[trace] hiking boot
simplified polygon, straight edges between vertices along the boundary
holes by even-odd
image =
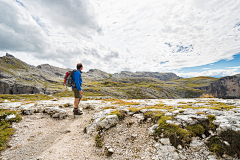
[[[76,110],[75,108],[73,109],[74,115],[82,115],[84,113],[79,109],[77,108]]]

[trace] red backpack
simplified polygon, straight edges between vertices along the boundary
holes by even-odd
[[[68,87],[75,86],[75,82],[73,80],[73,74],[76,73],[74,72],[78,70],[74,70],[66,72],[66,75],[64,79],[64,85],[66,85]]]

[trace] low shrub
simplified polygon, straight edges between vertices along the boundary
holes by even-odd
[[[135,113],[133,114],[140,113],[140,110],[142,110],[142,108],[135,108],[131,107],[127,109],[130,110],[128,111]]]
[[[6,110],[0,109],[0,152],[5,149],[7,148],[7,142],[10,136],[14,134],[15,131],[12,127],[11,129],[11,124],[14,122],[20,122],[22,118],[21,117],[17,112],[13,111]],[[13,113],[16,117],[17,118],[13,118],[9,120],[5,120],[6,117],[10,115],[12,115]]]
[[[97,147],[101,148],[103,146],[102,139],[98,133],[95,137],[95,143]]]
[[[122,110],[114,110],[116,111],[112,111],[109,115],[114,115],[114,114],[118,116],[119,120],[123,120],[125,117],[127,113],[126,111]]]
[[[199,124],[195,124],[197,125],[190,125],[185,128],[189,131],[191,132],[189,133],[191,133],[193,137],[198,136],[202,136],[204,134],[205,130],[203,126]]]
[[[155,133],[153,135],[156,140],[158,138],[163,134],[164,137],[169,138],[172,145],[176,147],[180,144],[183,146],[189,143],[190,143],[191,139],[191,133],[189,131],[179,127],[179,126],[172,124],[168,124],[167,125],[166,120],[172,120],[172,117],[168,116],[162,116],[159,120],[159,128],[155,130]]]
[[[160,111],[150,112],[152,111],[148,111],[144,113],[144,117],[145,119],[150,118],[151,118],[153,122],[157,122],[165,113]]]
[[[232,130],[229,130],[222,132],[217,136],[213,137],[208,140],[207,144],[209,148],[209,150],[215,153],[219,156],[221,156],[225,153],[231,156],[235,156],[239,158],[240,158],[240,134],[239,130],[238,132]],[[225,141],[229,143],[229,145],[226,144]]]

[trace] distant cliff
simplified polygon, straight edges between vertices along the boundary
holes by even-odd
[[[240,81],[238,76],[229,76],[221,78],[215,82],[210,84],[208,87],[207,92],[211,94],[215,97],[222,98],[240,98]]]

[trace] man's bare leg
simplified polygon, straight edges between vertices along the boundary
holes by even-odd
[[[74,109],[77,109],[80,101],[79,102],[79,98],[75,98],[74,103]]]

